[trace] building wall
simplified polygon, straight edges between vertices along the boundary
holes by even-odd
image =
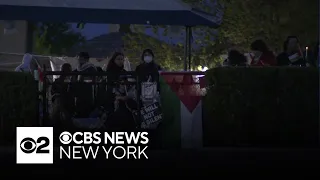
[[[9,34],[5,34],[4,31],[4,27],[5,25],[3,21],[0,21],[0,52],[15,53],[25,53],[27,49],[26,47],[27,35],[27,22],[25,21],[15,21],[15,27],[17,31],[15,33]]]

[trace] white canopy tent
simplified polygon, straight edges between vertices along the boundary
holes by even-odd
[[[218,27],[215,16],[189,6],[179,0],[40,0],[0,0],[0,18],[7,21],[14,20],[25,20],[33,22],[71,22],[94,23],[121,24],[138,24],[161,25],[180,25],[186,27],[186,37],[185,56],[184,69],[187,70],[187,56],[190,62],[191,59],[191,27],[194,26],[201,25],[213,27]]]

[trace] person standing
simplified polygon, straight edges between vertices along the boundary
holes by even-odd
[[[71,93],[69,88],[70,76],[64,75],[62,75],[53,82],[51,90],[52,100],[52,104],[53,110],[51,114],[51,118],[53,122],[58,123],[64,124],[68,124],[71,118],[71,116],[74,110],[74,105],[73,94]],[[61,71],[64,73],[68,73],[72,72],[72,68],[70,64],[66,63],[61,66]]]
[[[94,100],[95,96],[95,92],[93,87],[95,86],[96,77],[94,76],[86,76],[78,75],[80,76],[75,76],[72,81],[75,82],[80,82],[70,87],[72,92],[74,92],[75,95],[76,117],[80,117],[83,118],[88,117],[91,112],[95,108],[95,104]],[[93,64],[89,62],[90,57],[88,53],[86,52],[80,52],[77,57],[78,65],[77,69],[76,69],[72,72],[97,72],[96,68]]]
[[[136,72],[140,82],[140,90],[141,90],[146,87],[143,87],[143,83],[147,83],[145,82],[151,83],[155,83],[155,86],[151,86],[149,87],[150,91],[148,92],[152,92],[159,93],[160,91],[160,82],[159,77],[160,79],[159,71],[163,70],[162,69],[155,61],[155,56],[152,50],[150,49],[145,49],[142,53],[141,59],[142,63],[136,67]],[[143,96],[140,91],[139,95],[140,94]],[[153,94],[154,96],[156,95],[154,94]]]
[[[160,76],[159,71],[163,70],[155,61],[155,55],[151,49],[145,49],[142,53],[141,59],[142,63],[136,67],[136,72],[139,79],[140,83],[139,93],[141,98],[139,98],[141,107],[144,107],[156,103],[161,107],[160,98]],[[149,147],[161,147],[160,141],[158,139],[162,136],[159,136],[160,132],[159,128],[161,127],[161,120],[148,125],[144,120],[142,120],[140,127],[148,130],[150,142]],[[141,115],[141,119],[143,119],[142,116]]]
[[[136,124],[133,114],[132,110],[136,108],[135,105],[136,104],[134,100],[135,94],[129,94],[130,85],[128,85],[127,76],[123,74],[127,71],[124,68],[124,56],[121,52],[117,52],[113,54],[113,55],[108,64],[106,71],[108,73],[107,78],[107,98],[106,100],[107,104],[105,105],[107,109],[110,113],[110,116],[107,122],[106,127],[113,130],[135,130]]]

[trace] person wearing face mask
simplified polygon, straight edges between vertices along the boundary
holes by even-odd
[[[150,49],[145,49],[142,53],[141,59],[142,63],[138,66],[136,68],[136,72],[140,81],[140,86],[139,90],[140,98],[140,103],[142,107],[147,106],[156,102],[160,103],[160,107],[161,107],[160,98],[160,83],[159,79],[160,77],[159,73],[162,69],[159,65],[155,63],[155,57],[153,51]],[[160,131],[158,130],[161,125],[156,123],[154,127],[151,123],[151,127],[143,127],[144,122],[141,122],[141,127],[147,129],[149,134],[149,140],[150,138],[153,143],[149,144],[151,147],[155,146],[161,146],[159,143],[158,138],[160,138],[160,136],[158,135]]]
[[[277,57],[277,62],[279,66],[306,66],[306,61],[305,61],[303,53],[300,47],[299,41],[297,37],[295,36],[289,36],[284,43],[283,48],[284,52],[280,53]]]
[[[265,42],[261,40],[255,40],[251,45],[251,49],[253,53],[252,52],[250,66],[275,66],[276,64],[276,60],[275,56],[272,51],[270,51]]]
[[[141,64],[137,66],[135,71],[137,72],[139,79],[142,82],[156,82],[157,84],[157,90],[159,93],[160,88],[159,77],[159,71],[163,70],[162,69],[159,65],[155,63],[154,59],[155,57],[153,51],[150,49],[145,49],[142,54],[141,58],[142,62]]]

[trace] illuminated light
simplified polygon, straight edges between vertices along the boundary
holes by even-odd
[[[198,71],[202,71],[202,66],[198,65],[200,66],[197,67]]]

